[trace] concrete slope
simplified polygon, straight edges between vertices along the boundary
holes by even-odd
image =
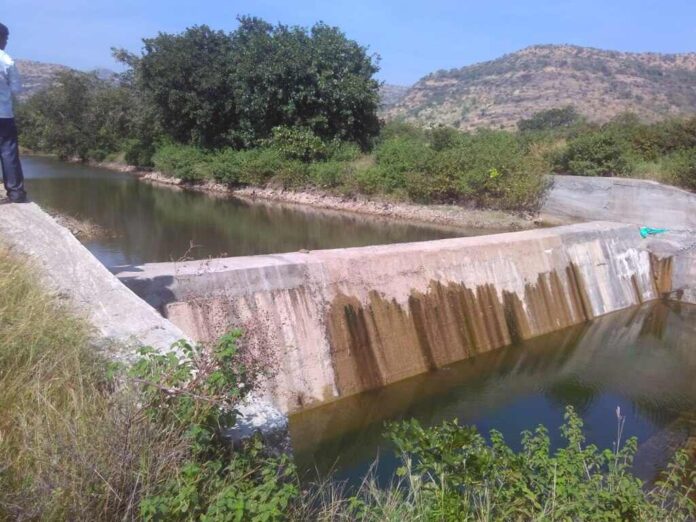
[[[606,222],[594,222],[549,229],[415,243],[176,263],[149,264],[118,274],[121,279],[195,339],[212,340],[234,325],[243,328],[257,360],[273,370],[268,376],[267,394],[282,411],[297,411],[320,403],[381,386],[527,338],[533,337],[659,297],[651,256],[637,226]]]
[[[556,175],[551,177],[552,183],[541,210],[541,219],[545,222],[555,225],[597,220],[603,220],[636,224],[658,228],[689,229],[696,230],[696,194],[674,187],[661,184],[653,181],[621,178],[589,177]]]
[[[159,349],[168,349],[174,342],[187,337],[180,329],[164,318],[127,288],[100,263],[71,233],[33,203],[18,205],[0,203],[0,241],[12,251],[30,259],[40,269],[38,273],[49,289],[68,299],[77,310],[88,318],[97,331],[100,338],[109,341],[120,350],[119,356],[127,358],[133,355],[131,347],[146,345]]]

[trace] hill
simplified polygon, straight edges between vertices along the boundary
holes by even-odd
[[[25,99],[51,84],[57,73],[61,72],[70,71],[69,67],[62,65],[46,63],[28,60],[17,60],[16,64],[22,78],[23,91],[19,99]]]
[[[22,79],[23,91],[19,98],[22,100],[26,99],[46,87],[50,86],[58,73],[74,70],[68,66],[20,59],[16,63]],[[86,72],[103,81],[113,83],[118,82],[118,74],[108,69],[101,68]]]
[[[465,130],[478,127],[513,128],[519,119],[528,117],[539,111],[573,104],[579,112],[592,121],[603,122],[622,112],[631,111],[650,122],[666,117],[696,113],[696,53],[672,54],[618,52],[567,45],[540,45],[530,47],[494,60],[460,68],[429,74],[411,87],[397,104],[384,110],[387,118],[400,118],[429,125],[448,124]]]
[[[379,93],[380,97],[380,106],[382,110],[387,110],[393,107],[401,101],[409,90],[408,86],[389,84],[386,83],[381,85]]]

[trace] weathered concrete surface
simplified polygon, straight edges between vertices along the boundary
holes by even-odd
[[[670,300],[696,304],[696,231],[672,231],[668,233],[656,236],[647,241],[647,246],[654,256],[653,266],[659,271],[664,281],[662,291]]]
[[[526,338],[550,332],[616,310],[658,298],[660,291],[655,282],[649,251],[636,226],[605,222],[596,222],[549,229],[417,243],[176,263],[151,264],[120,272],[117,276],[195,339],[212,340],[234,325],[245,329],[256,358],[275,371],[266,384],[269,398],[283,411],[290,412],[383,385]]]
[[[73,306],[88,318],[102,339],[114,341],[113,345],[120,348],[123,358],[134,354],[129,350],[134,346],[148,345],[159,349],[165,349],[178,340],[187,337],[180,329],[164,318],[128,289],[101,264],[71,233],[33,203],[19,205],[3,203],[0,207],[0,241],[12,251],[27,257],[39,268],[38,272],[49,289],[69,299]]]
[[[68,300],[78,312],[84,314],[95,328],[99,345],[116,351],[110,354],[124,360],[132,359],[136,348],[145,345],[161,350],[168,350],[175,341],[188,338],[182,331],[126,287],[94,257],[71,233],[33,203],[19,205],[0,203],[0,243],[15,253],[28,258],[39,269],[37,273],[48,288]],[[242,438],[259,431],[282,446],[287,436],[287,418],[262,397],[252,396],[239,407],[241,417],[229,435],[234,438]]]
[[[541,220],[549,224],[557,225],[596,220],[605,220],[663,228],[696,230],[696,194],[652,181],[623,178],[611,178],[555,175],[551,177],[552,183],[541,210]]]

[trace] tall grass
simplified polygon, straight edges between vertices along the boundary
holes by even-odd
[[[128,520],[136,517],[139,498],[177,467],[182,446],[177,433],[157,431],[140,413],[130,390],[116,390],[108,378],[109,366],[91,344],[88,324],[73,315],[57,298],[49,296],[36,282],[31,268],[15,259],[0,247],[0,412],[0,519],[17,520]]]

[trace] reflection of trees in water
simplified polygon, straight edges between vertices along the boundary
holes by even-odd
[[[554,382],[546,388],[544,394],[547,399],[559,409],[562,409],[569,405],[573,406],[577,412],[582,417],[587,413],[595,401],[598,394],[602,391],[581,381],[573,377],[568,377]]]
[[[143,183],[123,175],[105,173],[88,167],[62,164],[56,161],[32,158],[29,163],[32,171],[42,173],[42,179],[30,180],[37,201],[65,213],[84,218],[117,233],[118,238],[104,243],[122,252],[129,262],[162,261],[180,258],[192,244],[200,246],[190,254],[198,258],[295,251],[301,249],[315,249],[413,241],[456,236],[454,232],[430,227],[390,222],[355,214],[303,210],[278,204],[252,203],[234,198],[214,198],[205,194]],[[81,177],[71,177],[71,168]]]

